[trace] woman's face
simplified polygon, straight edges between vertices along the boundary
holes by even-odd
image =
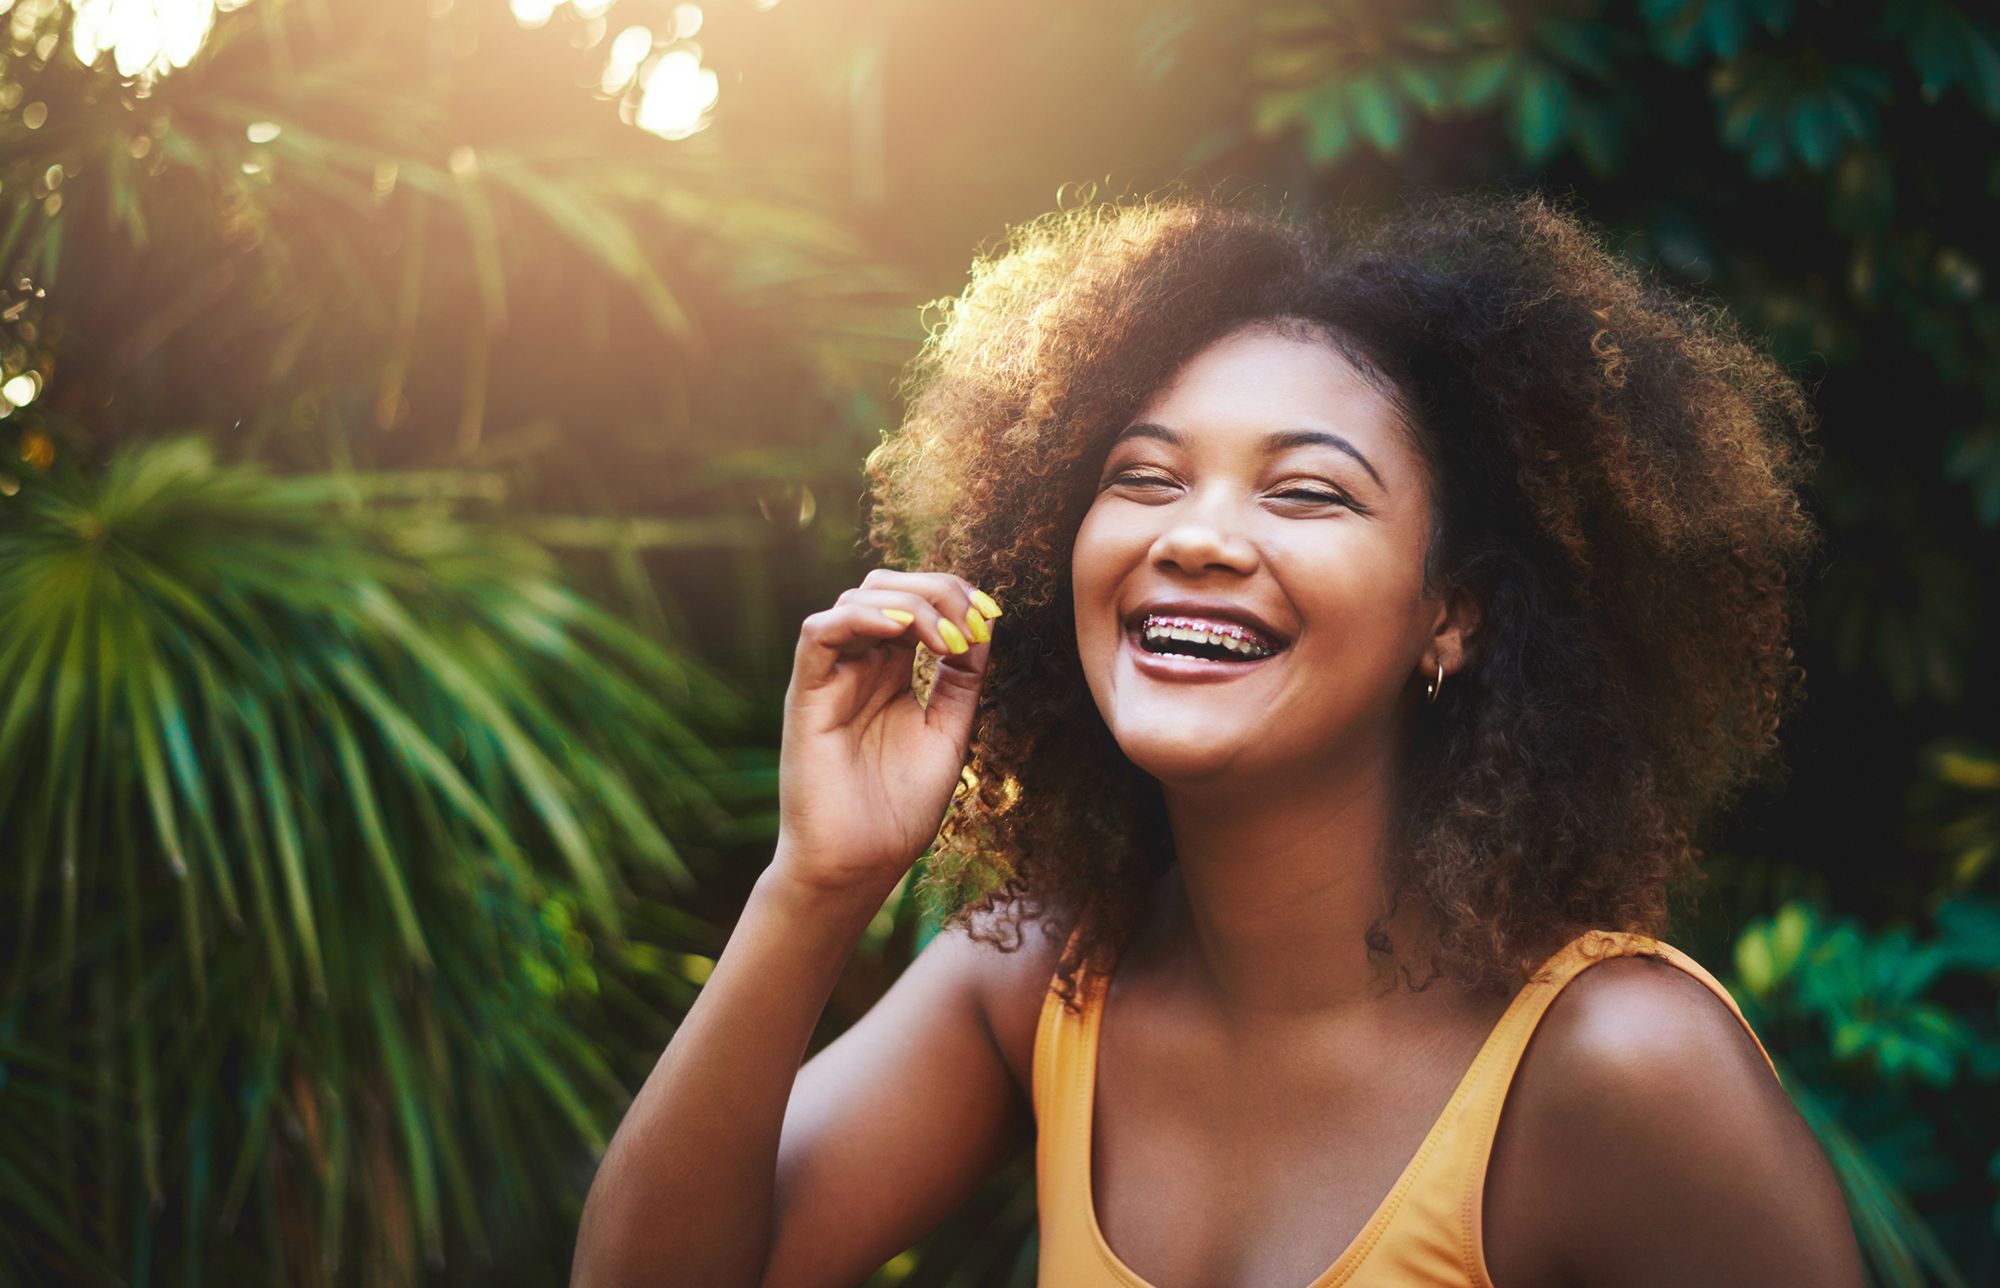
[[[1391,750],[1398,710],[1441,658],[1448,672],[1458,666],[1460,622],[1419,592],[1430,514],[1424,470],[1393,408],[1334,347],[1254,326],[1233,332],[1203,350],[1145,404],[1110,449],[1075,542],[1072,567],[1077,636],[1084,674],[1098,708],[1124,752],[1141,768],[1167,784],[1320,771]],[[1224,634],[1228,642],[1145,638],[1162,627],[1175,634]]]

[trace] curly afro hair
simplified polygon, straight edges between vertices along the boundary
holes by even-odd
[[[1664,934],[1670,894],[1697,869],[1700,831],[1743,785],[1774,765],[1779,721],[1797,704],[1804,676],[1787,644],[1798,576],[1820,538],[1798,495],[1817,454],[1806,393],[1717,306],[1678,295],[1608,251],[1597,232],[1538,193],[1429,195],[1376,215],[1337,212],[1310,222],[1181,193],[1055,212],[1013,230],[1007,246],[977,259],[965,292],[947,302],[904,376],[905,420],[868,455],[868,544],[891,566],[948,569],[997,595],[1011,620],[994,645],[968,767],[924,876],[924,889],[993,942],[1028,918],[1082,928],[1056,970],[1056,991],[1073,1008],[1080,967],[1106,968],[1136,933],[1153,880],[1173,862],[1159,785],[1123,756],[1088,693],[1077,651],[1069,585],[1071,549],[1112,436],[1191,356],[1236,328],[1261,323],[1324,337],[1390,394],[1426,465],[1432,519],[1425,588],[1472,587],[1483,609],[1472,657],[1420,717],[1397,800],[1389,909],[1368,931],[1370,954],[1398,956],[1383,929],[1402,898],[1421,899],[1432,913],[1431,971],[1473,988],[1517,987],[1555,946],[1591,927]]]

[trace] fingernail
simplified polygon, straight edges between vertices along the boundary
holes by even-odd
[[[958,654],[968,651],[969,643],[956,625],[949,619],[941,618],[938,629],[951,653]]]
[[[915,621],[915,615],[909,611],[884,608],[880,610],[884,616],[902,625],[907,625]]]
[[[969,607],[966,612],[966,621],[970,638],[976,642],[985,642],[992,638],[989,625],[976,608]]]
[[[970,593],[970,597],[981,613],[990,619],[1000,617],[1003,611],[1000,605],[983,591],[975,588]]]

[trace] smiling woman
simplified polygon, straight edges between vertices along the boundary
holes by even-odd
[[[704,992],[607,1151],[578,1242],[585,1278],[664,1274],[684,1283],[853,1284],[946,1216],[1016,1148],[1035,1144],[1041,1282],[1063,1288],[1859,1284],[1860,1261],[1835,1177],[1729,992],[1662,934],[1669,887],[1694,866],[1703,828],[1770,756],[1800,678],[1785,644],[1796,574],[1817,536],[1797,496],[1810,456],[1810,414],[1798,385],[1708,309],[1656,289],[1543,199],[1437,198],[1374,220],[1307,226],[1193,198],[1059,213],[1023,228],[950,305],[910,371],[905,423],[867,458],[880,567],[803,625],[785,705],[778,847]],[[793,1074],[839,965],[887,894],[926,851],[931,883],[997,869],[874,1009]],[[936,660],[921,699],[911,668],[920,643]]]
[[[932,880],[949,881],[951,861],[1000,866],[1018,879],[979,907],[1021,897],[1089,913],[1060,975],[1119,957],[1175,851],[1159,776],[1120,724],[1173,721],[1211,763],[1269,755],[1310,776],[1369,739],[1397,798],[1383,846],[1391,895],[1423,904],[1436,925],[1392,945],[1387,915],[1366,929],[1372,947],[1476,986],[1517,983],[1557,945],[1589,927],[1662,932],[1670,886],[1694,867],[1703,827],[1771,758],[1801,677],[1786,643],[1796,576],[1818,536],[1796,493],[1811,466],[1810,409],[1798,385],[1709,306],[1662,291],[1545,199],[1455,196],[1306,227],[1215,204],[1181,199],[1053,214],[1017,231],[1007,251],[980,262],[909,373],[905,424],[872,453],[873,544],[893,560],[949,569],[1006,600],[1021,647],[996,655],[971,763],[980,789],[950,814]],[[1207,711],[1163,690],[1121,696],[1116,631],[1146,594],[1196,585],[1297,634],[1291,667],[1213,690]],[[1363,708],[1403,701],[1401,717]]]

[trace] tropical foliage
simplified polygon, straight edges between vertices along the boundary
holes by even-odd
[[[267,0],[221,18],[193,66],[121,76],[79,61],[90,5],[18,4],[0,29],[0,250],[7,267],[0,353],[13,459],[0,467],[0,805],[9,944],[0,1023],[0,1279],[410,1282],[430,1267],[497,1266],[539,1283],[562,1275],[589,1162],[719,944],[700,870],[729,846],[768,840],[771,757],[749,707],[677,639],[692,620],[644,560],[679,551],[719,552],[752,582],[813,502],[774,447],[736,430],[701,452],[684,431],[721,400],[851,414],[852,367],[879,361],[884,272],[785,175],[674,151],[609,119],[601,165],[575,115],[467,140],[461,97],[500,98],[510,69],[456,77],[456,40],[530,38],[503,10],[456,29],[418,5],[349,10]],[[563,329],[618,329],[638,382],[549,358]],[[753,381],[714,347],[768,334]],[[637,495],[679,501],[672,513],[601,514]],[[218,452],[316,471],[286,476],[217,461]],[[581,577],[623,599],[615,614],[573,589]],[[553,549],[608,554],[557,567]]]
[[[694,875],[668,835],[711,835],[754,787],[705,740],[740,723],[741,708],[705,675],[563,587],[546,552],[498,522],[456,514],[480,479],[342,475],[281,480],[218,464],[196,439],[128,448],[89,482],[61,468],[27,479],[0,528],[0,763],[7,764],[0,838],[17,889],[6,1045],[17,1063],[0,1107],[5,1196],[27,1224],[8,1223],[15,1278],[40,1259],[71,1274],[100,1267],[99,1250],[129,1248],[141,1280],[148,1246],[171,1241],[188,1278],[268,1278],[259,1255],[300,1283],[354,1272],[407,1281],[421,1256],[517,1246],[527,1231],[559,1246],[574,1180],[544,1164],[577,1139],[601,1148],[621,1084],[600,1050],[609,989],[665,1000],[646,977],[683,966],[638,936],[596,961],[576,925],[620,926],[621,868],[657,870],[666,888],[692,889]]]

